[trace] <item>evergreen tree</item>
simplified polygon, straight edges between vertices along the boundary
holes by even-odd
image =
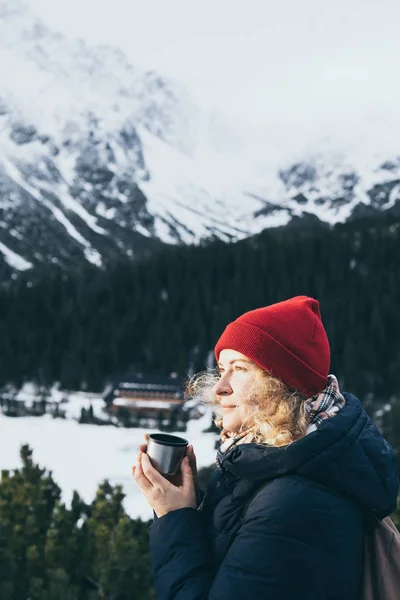
[[[320,300],[325,324],[331,342],[332,368],[348,389],[363,397],[372,392],[376,396],[399,394],[398,369],[400,362],[400,317],[397,307],[400,301],[400,271],[398,261],[400,246],[400,230],[397,217],[385,215],[378,219],[350,222],[329,228],[267,230],[256,236],[236,243],[210,242],[197,246],[165,248],[162,252],[136,262],[124,261],[100,269],[90,266],[69,272],[54,268],[33,278],[31,273],[21,273],[16,280],[2,285],[0,307],[3,318],[0,322],[0,387],[10,383],[18,387],[25,379],[46,387],[58,380],[65,389],[85,388],[93,391],[102,391],[106,384],[130,371],[166,375],[174,371],[184,376],[189,372],[203,370],[213,346],[227,323],[246,311],[300,294],[312,295]]]
[[[32,452],[28,446],[22,446],[21,451],[22,467],[14,472],[2,471],[0,483],[0,596],[2,600],[84,600],[127,599],[155,600],[151,577],[148,541],[148,523],[130,519],[122,508],[124,495],[120,487],[113,488],[107,481],[101,485],[92,504],[87,506],[75,491],[70,509],[60,501],[60,490],[49,473],[33,463]]]

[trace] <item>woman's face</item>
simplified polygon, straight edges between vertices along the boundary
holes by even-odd
[[[214,392],[222,408],[223,428],[232,431],[238,431],[248,413],[248,406],[244,401],[248,396],[248,391],[250,387],[260,376],[262,372],[261,368],[244,355],[234,350],[228,349],[223,349],[220,354],[218,364],[221,377],[217,384],[214,387]]]

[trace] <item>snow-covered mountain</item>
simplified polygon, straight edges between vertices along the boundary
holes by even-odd
[[[71,264],[85,260],[99,266],[121,255],[133,257],[163,243],[194,243],[211,236],[227,239],[240,239],[270,227],[288,224],[293,218],[314,215],[323,221],[334,222],[383,210],[400,211],[400,153],[358,153],[333,152],[320,145],[301,154],[274,157],[262,135],[252,141],[251,136],[216,112],[203,111],[180,85],[131,64],[120,50],[102,46],[90,47],[81,40],[67,38],[52,31],[33,14],[28,6],[18,0],[0,0],[0,258],[17,270],[26,270],[40,264]]]

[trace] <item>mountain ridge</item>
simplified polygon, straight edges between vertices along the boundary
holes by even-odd
[[[235,130],[223,116],[200,109],[183,87],[160,76],[133,66],[120,49],[89,45],[52,31],[34,15],[25,3],[0,0],[0,50],[5,58],[0,68],[0,258],[12,271],[29,270],[39,265],[54,264],[65,266],[86,261],[99,267],[121,257],[135,258],[163,244],[192,244],[216,237],[226,241],[242,239],[270,227],[281,227],[310,217],[329,224],[387,211],[398,212],[400,204],[400,156],[352,160],[323,146],[324,152],[307,150],[304,154],[274,163],[255,139],[253,149],[240,129]]]

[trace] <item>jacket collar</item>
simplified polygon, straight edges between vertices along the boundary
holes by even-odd
[[[312,432],[303,438],[287,446],[278,448],[252,443],[242,444],[234,446],[224,453],[218,452],[218,460],[223,470],[240,479],[265,481],[290,474],[303,475],[322,483],[352,497],[367,508],[385,516],[395,509],[399,484],[394,452],[367,415],[358,399],[353,394],[343,393],[347,404],[333,417],[325,420]]]

